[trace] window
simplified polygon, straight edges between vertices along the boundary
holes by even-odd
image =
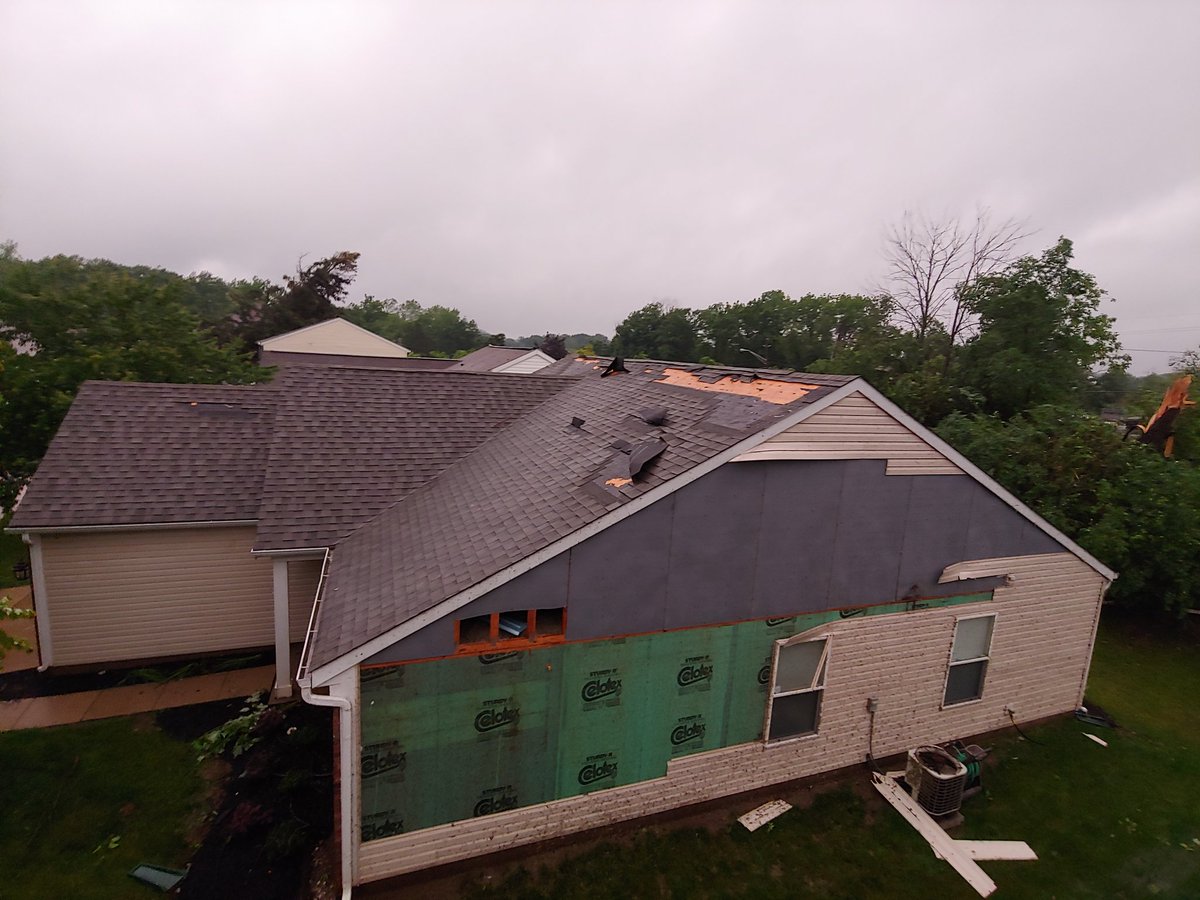
[[[462,648],[488,647],[500,644],[523,644],[562,641],[565,633],[565,610],[561,608],[508,611],[469,617],[456,621],[456,645]]]
[[[993,615],[957,619],[944,695],[943,707],[980,699],[982,695],[990,651],[990,646],[995,619]]]
[[[816,733],[818,728],[821,699],[825,682],[829,643],[828,638],[823,637],[813,640],[797,641],[793,639],[777,642],[775,654],[773,688],[768,711],[767,740],[778,740]]]

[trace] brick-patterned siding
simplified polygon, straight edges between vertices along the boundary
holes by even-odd
[[[1074,555],[1063,553],[964,563],[972,572],[1012,576],[1010,585],[996,589],[993,602],[832,622],[811,632],[832,637],[819,734],[774,744],[750,743],[672,761],[664,778],[422,830],[360,845],[355,883],[363,883],[656,813],[863,762],[867,751],[868,728],[867,697],[879,697],[873,752],[880,758],[922,743],[947,741],[999,728],[1009,723],[1005,708],[1011,706],[1018,721],[1033,720],[1071,710],[1081,701],[1105,580]],[[983,699],[944,709],[940,705],[957,618],[994,612],[997,616]]]

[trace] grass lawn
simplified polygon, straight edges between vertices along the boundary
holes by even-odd
[[[129,878],[126,873],[141,861],[181,867],[190,853],[183,834],[191,817],[195,815],[201,788],[194,751],[189,744],[169,738],[153,725],[150,716],[139,716],[54,728],[0,733],[0,758],[3,762],[3,811],[0,815],[0,898],[76,898],[80,900],[95,898],[151,898],[162,894]]]
[[[1026,840],[1041,857],[1037,862],[983,862],[983,867],[998,884],[997,897],[1072,900],[1079,898],[1196,898],[1200,896],[1200,651],[1195,639],[1151,639],[1106,622],[1097,647],[1088,694],[1123,726],[1114,732],[1065,719],[1028,731],[1036,744],[1008,734],[995,741],[984,776],[985,792],[965,804],[966,824],[953,835],[960,838]],[[855,783],[824,791],[783,794],[788,800],[812,801],[808,808],[794,810],[752,835],[730,819],[715,830],[657,827],[641,829],[624,842],[603,844],[542,866],[536,859],[501,873],[488,884],[476,881],[467,886],[467,897],[532,900],[735,897],[760,898],[969,898],[979,896],[945,863],[935,859],[924,840],[868,787],[866,771]],[[1084,730],[1098,734],[1110,743],[1105,749],[1082,736]]]

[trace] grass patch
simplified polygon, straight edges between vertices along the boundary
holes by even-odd
[[[149,717],[131,717],[46,729],[0,733],[0,757],[4,762],[4,806],[0,821],[0,896],[16,898],[152,898],[157,892],[130,879],[127,874],[139,861],[181,867],[191,852],[183,835],[189,819],[194,813],[202,785],[191,745],[169,738],[152,725]]]
[[[1152,637],[1106,621],[1098,641],[1088,693],[1122,725],[1114,732],[1065,719],[1028,731],[1036,744],[1008,734],[996,741],[984,777],[985,792],[965,805],[966,824],[954,834],[960,838],[1025,840],[1040,854],[1037,862],[984,862],[1006,898],[1200,898],[1200,721],[1194,696],[1200,681],[1200,656],[1195,639]],[[625,842],[603,844],[556,865],[539,866],[536,860],[503,874],[496,884],[468,883],[464,895],[474,898],[519,898],[523,900],[627,898],[895,898],[972,898],[978,895],[943,862],[935,860],[925,841],[866,785],[866,772],[861,778],[816,797],[809,808],[790,811],[767,828],[750,835],[732,820],[715,832],[699,829],[642,828]],[[1110,746],[1103,749],[1082,736],[1084,730],[1099,734]]]

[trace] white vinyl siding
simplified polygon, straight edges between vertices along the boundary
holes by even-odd
[[[907,427],[860,393],[854,392],[738,457],[735,461],[777,460],[886,459],[888,475],[918,475],[963,474],[958,467]]]
[[[263,340],[260,345],[264,351],[276,352],[309,353],[400,358],[408,357],[409,353],[406,348],[342,319],[332,319],[327,321]]]
[[[553,359],[540,351],[534,350],[509,362],[496,367],[492,371],[497,373],[514,374],[529,374],[539,371],[552,363]]]
[[[273,643],[272,569],[270,562],[250,556],[255,527],[212,527],[42,535],[41,539],[55,666],[80,665],[269,646]]]

